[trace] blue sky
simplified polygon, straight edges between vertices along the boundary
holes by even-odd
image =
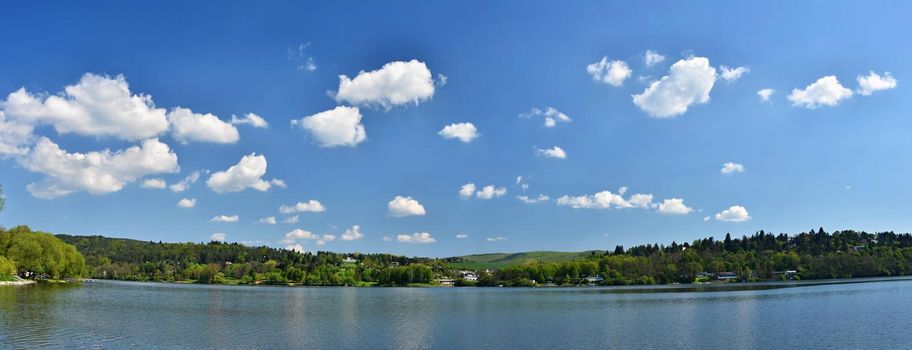
[[[56,233],[93,234],[149,240],[202,242],[212,238],[309,250],[356,251],[441,256],[500,251],[606,249],[626,245],[768,231],[793,232],[815,228],[911,231],[909,209],[910,99],[905,87],[912,47],[902,36],[910,31],[910,5],[902,2],[780,2],[743,5],[703,2],[657,6],[634,2],[554,6],[524,2],[457,4],[419,2],[314,4],[170,3],[17,4],[0,14],[0,30],[7,38],[0,65],[0,181],[8,201],[0,225],[24,224]],[[196,172],[200,177],[181,193],[169,188]],[[250,112],[268,124],[235,123]],[[301,202],[302,213],[283,213],[279,208]],[[476,185],[469,199],[459,195],[467,183]],[[775,90],[765,102],[757,92],[765,88]],[[516,197],[538,198],[549,198],[529,205]],[[217,216],[236,217],[236,222],[212,222]],[[647,50],[664,58],[646,63]],[[195,200],[192,208],[177,206],[182,199]],[[157,180],[163,180],[165,189],[146,188]],[[297,214],[298,223],[282,223]]]

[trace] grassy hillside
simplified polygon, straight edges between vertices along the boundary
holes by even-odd
[[[520,265],[532,262],[543,262],[547,263],[568,261],[590,255],[593,251],[575,252],[535,251],[530,252],[478,254],[456,257],[456,260],[461,260],[461,262],[451,262],[449,265],[455,268],[475,269],[498,268],[502,268],[507,266]]]

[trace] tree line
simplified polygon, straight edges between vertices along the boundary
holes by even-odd
[[[504,268],[478,278],[478,285],[526,286],[544,283],[552,283],[560,285],[590,283],[584,278],[598,276],[596,284],[614,285],[684,283],[710,279],[724,273],[733,274],[736,280],[751,281],[785,279],[818,279],[910,275],[912,271],[912,235],[890,232],[870,233],[847,230],[828,233],[821,228],[795,235],[775,234],[760,231],[751,236],[733,238],[728,233],[722,241],[712,237],[696,240],[690,243],[664,245],[654,244],[641,245],[625,249],[622,245],[602,252],[593,252],[585,258],[558,263],[533,263]]]
[[[225,284],[293,284],[323,286],[352,286],[377,285],[394,286],[434,284],[439,279],[454,278],[457,285],[512,286],[599,284],[610,285],[683,283],[710,280],[725,273],[741,281],[775,280],[784,278],[813,279],[912,275],[912,235],[889,232],[870,233],[849,230],[827,233],[822,228],[793,235],[758,232],[750,236],[699,239],[681,244],[673,242],[669,245],[650,244],[589,252],[586,256],[574,260],[550,263],[536,262],[496,269],[475,271],[478,280],[461,279],[464,271],[458,271],[452,263],[466,262],[460,258],[437,259],[380,254],[317,252],[301,252],[264,246],[252,247],[236,243],[213,242],[203,243],[165,243],[91,236],[52,235],[21,226],[6,230],[0,229],[0,276],[16,273],[25,278],[55,278],[84,276],[103,279],[186,282]]]
[[[388,254],[344,254],[320,251],[316,252],[301,252],[264,246],[252,247],[236,243],[215,242],[199,243],[169,243],[110,238],[99,236],[81,236],[57,235],[61,240],[73,245],[86,256],[90,276],[94,278],[142,281],[190,281],[200,283],[235,284],[296,284],[322,286],[392,285],[429,284],[433,282],[433,277],[442,273],[446,263],[435,259],[406,257]]]

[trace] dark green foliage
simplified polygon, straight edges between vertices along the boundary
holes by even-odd
[[[598,275],[605,279],[597,284],[620,284],[689,283],[701,276],[732,272],[742,281],[784,279],[782,272],[790,269],[798,272],[794,278],[812,279],[912,275],[912,235],[887,232],[873,234],[853,231],[838,231],[828,235],[822,228],[793,236],[783,234],[775,235],[761,231],[750,237],[732,238],[729,234],[721,241],[712,237],[695,241],[691,244],[661,246],[657,244],[636,246],[625,251],[621,245],[610,251],[576,260],[557,263],[538,262],[503,268],[479,280],[479,285],[523,286],[535,283],[574,284],[589,283],[583,278]]]
[[[443,259],[455,266],[463,268],[474,269],[483,268],[501,268],[509,266],[519,265],[531,262],[560,262],[573,260],[583,258],[597,252],[598,251],[574,252],[535,251],[508,254],[504,253],[478,254]]]
[[[820,229],[792,236],[783,234],[775,235],[761,231],[749,237],[734,238],[727,234],[724,239],[704,238],[690,243],[665,245],[651,244],[626,248],[618,246],[610,250],[573,253],[543,252],[481,255],[440,259],[410,258],[386,254],[340,254],[328,252],[304,253],[267,247],[250,247],[234,243],[160,243],[92,236],[57,236],[64,241],[74,245],[84,254],[92,276],[98,278],[149,281],[194,281],[198,283],[297,284],[320,286],[349,285],[375,285],[398,286],[433,283],[437,278],[455,278],[457,285],[498,286],[530,286],[551,283],[558,285],[595,284],[618,285],[707,281],[727,271],[742,281],[783,279],[781,271],[796,270],[797,274],[789,278],[807,279],[912,275],[912,235],[887,232],[874,234],[852,231],[839,231],[829,234]],[[461,280],[458,269],[478,270],[478,281]],[[358,263],[344,263],[345,257],[354,257]],[[487,272],[488,264],[496,264],[497,269]],[[588,281],[584,278],[595,276],[602,278]]]
[[[24,278],[48,278],[57,279],[67,277],[81,277],[85,271],[85,259],[76,249],[73,245],[67,244],[50,234],[42,232],[33,232],[28,226],[18,226],[8,230],[0,230],[0,256],[5,257],[7,261],[11,261],[17,274]]]
[[[376,284],[387,285],[406,285],[412,283],[431,283],[433,275],[441,275],[446,264],[438,259],[411,258],[386,254],[340,254],[328,252],[306,253],[263,246],[251,247],[235,243],[210,242],[205,244],[193,243],[164,243],[90,236],[57,235],[64,241],[72,244],[84,253],[93,278],[145,281],[194,281],[198,283],[285,284],[319,285],[323,286]],[[356,259],[358,263],[346,263],[342,260],[348,257]]]

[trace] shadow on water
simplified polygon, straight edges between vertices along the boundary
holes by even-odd
[[[22,344],[27,343],[39,346],[46,346],[53,344],[54,338],[59,334],[55,328],[56,318],[53,306],[58,305],[61,299],[67,297],[65,292],[80,289],[81,284],[36,284],[20,286],[12,286],[0,287],[0,315],[16,315],[16,317],[0,317],[0,328],[9,331],[4,333],[9,339],[0,339],[0,344],[6,341]]]

